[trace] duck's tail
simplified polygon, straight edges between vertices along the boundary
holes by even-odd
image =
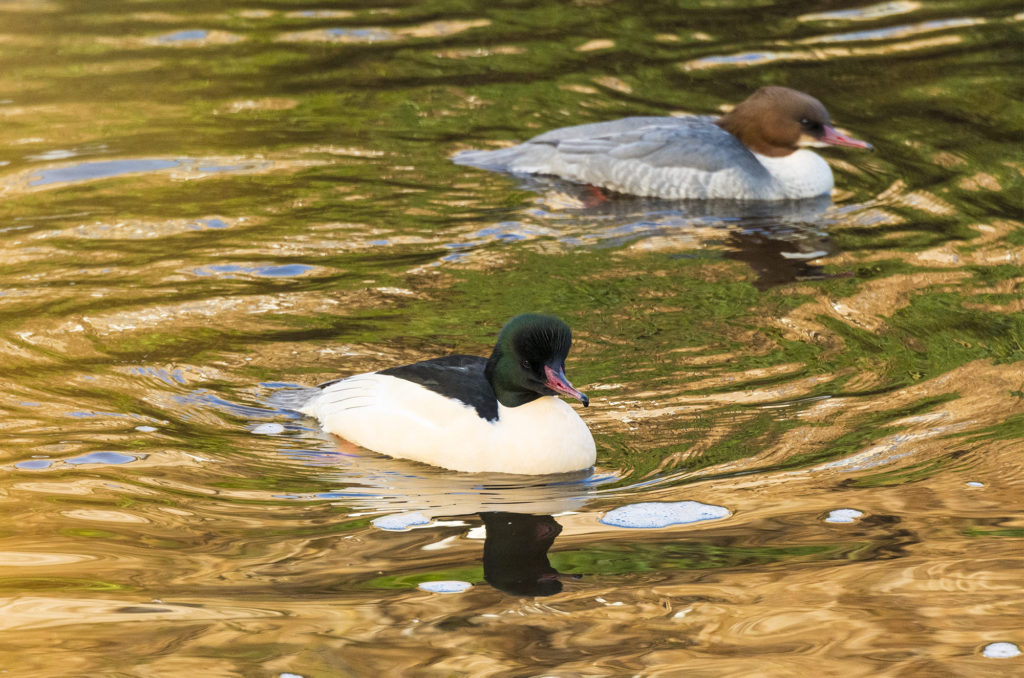
[[[467,150],[456,153],[451,159],[457,164],[476,167],[482,169],[506,171],[510,171],[523,154],[522,144],[510,147],[491,150]]]

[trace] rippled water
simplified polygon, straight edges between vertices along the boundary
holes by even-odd
[[[1024,520],[1024,255],[1020,5],[1007,2],[764,3],[758,2],[540,3],[120,3],[0,0],[0,430],[0,629],[0,669],[9,675],[254,676],[417,675],[1000,676],[1024,673],[1021,557]],[[554,478],[465,476],[341,448],[284,406],[299,388],[333,377],[451,352],[486,353],[504,319],[528,309],[554,312],[572,324],[577,340],[566,372],[593,400],[582,414],[599,442],[594,472]],[[454,151],[513,143],[550,128],[635,114],[714,113],[765,83],[792,86],[820,97],[840,126],[876,145],[875,154],[828,149],[838,186],[831,202],[757,208],[617,198],[601,203],[575,185],[489,173],[449,162]]]

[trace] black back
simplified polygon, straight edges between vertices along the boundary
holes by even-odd
[[[464,355],[452,355],[382,370],[377,373],[411,381],[443,396],[455,399],[475,409],[480,417],[495,422],[498,418],[498,400],[484,373],[487,360],[483,357]]]

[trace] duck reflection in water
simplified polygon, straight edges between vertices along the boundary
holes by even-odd
[[[560,574],[549,564],[548,551],[563,528],[549,515],[535,515],[506,512],[485,512],[479,514],[486,528],[486,535],[483,554],[484,578],[491,586],[510,595],[523,596],[549,596],[561,592],[563,587]]]
[[[405,530],[411,527],[427,527],[435,521],[465,520],[478,515],[485,529],[482,559],[485,581],[496,589],[513,596],[549,596],[561,592],[565,577],[552,568],[547,553],[563,528],[551,514],[583,511],[599,486],[617,481],[617,475],[597,473],[592,469],[571,473],[540,476],[456,473],[358,450],[351,445],[343,455],[326,455],[322,463],[329,463],[335,470],[329,474],[339,482],[336,490],[316,495],[320,499],[344,500],[352,511],[370,511],[382,514],[371,521],[380,530]]]
[[[722,256],[747,263],[757,276],[754,285],[761,290],[795,281],[831,278],[815,261],[835,253],[837,249],[829,233],[830,226],[842,220],[851,207],[835,207],[828,195],[799,200],[771,201],[699,200],[674,200],[618,194],[590,186],[583,186],[551,177],[519,177],[521,188],[540,194],[524,224],[543,218],[545,227],[559,229],[567,238],[612,247],[627,245],[684,250],[722,250]]]

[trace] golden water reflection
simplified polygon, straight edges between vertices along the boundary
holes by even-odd
[[[202,7],[184,0],[130,13],[98,3],[0,2],[0,398],[0,671],[25,676],[301,675],[994,676],[1021,674],[1022,658],[983,655],[990,642],[1024,647],[1020,630],[1024,380],[1024,255],[1016,86],[1019,8],[1005,3],[837,3],[813,10],[766,4],[752,23],[748,3],[653,3],[638,15],[617,3],[523,3],[511,8],[439,1],[382,8]],[[598,440],[598,467],[567,478],[458,475],[341,446],[291,409],[306,387],[329,378],[454,352],[487,354],[504,318],[528,309],[559,313],[574,327],[573,375],[594,403],[581,413]],[[516,177],[453,165],[454,151],[511,144],[550,128],[634,114],[716,113],[764,83],[804,88],[825,102],[836,119],[879,149],[872,155],[822,150],[837,178],[833,195],[792,205],[691,204],[610,196],[549,179]],[[726,509],[726,518],[654,528],[619,528],[601,520],[623,506],[690,501]],[[456,582],[462,593],[431,592],[437,582]]]

